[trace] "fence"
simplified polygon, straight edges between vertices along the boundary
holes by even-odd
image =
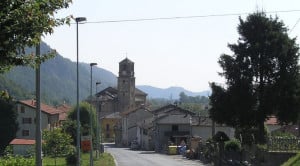
[[[299,151],[300,149],[300,138],[293,138],[275,137],[270,137],[268,140],[267,147],[269,152],[275,152],[273,151],[284,152],[282,151],[288,152],[292,152]]]

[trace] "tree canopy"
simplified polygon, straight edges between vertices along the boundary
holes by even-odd
[[[71,144],[72,140],[70,135],[66,133],[62,132],[63,131],[59,128],[49,131],[47,130],[43,131],[43,138],[44,142],[43,143],[43,147],[45,154],[45,155],[53,157],[62,157],[72,153],[74,149],[72,145]]]
[[[258,127],[262,134],[264,130],[264,122],[269,116],[273,115],[277,116],[279,122],[283,124],[297,121],[297,115],[299,111],[299,67],[298,63],[299,57],[299,48],[295,41],[288,36],[287,29],[282,21],[279,21],[278,18],[267,17],[264,13],[257,12],[247,16],[246,20],[239,18],[239,24],[237,29],[240,36],[236,44],[229,44],[228,46],[233,53],[233,55],[224,54],[220,56],[219,63],[223,71],[219,74],[224,77],[226,81],[226,88],[211,82],[212,94],[210,97],[211,104],[210,115],[215,121],[235,127]]]
[[[92,110],[90,110],[90,104],[86,102],[82,102],[79,106],[80,118],[81,134],[85,136],[85,135],[89,135],[90,127],[90,115],[92,114],[93,133],[93,137],[95,137],[96,129],[96,111],[94,107],[92,105]],[[77,121],[76,123],[77,117],[77,110],[75,105],[69,113],[67,121],[63,123],[63,130],[67,133],[72,137],[74,142],[72,143],[76,143],[76,137]]]
[[[18,129],[17,116],[17,112],[14,108],[14,103],[7,92],[3,91],[0,91],[0,134],[1,132],[0,141],[0,155],[2,154],[5,149],[8,144],[9,146],[9,142],[16,137],[16,133]]]
[[[25,54],[25,48],[35,46],[40,42],[41,36],[45,34],[49,34],[53,33],[53,28],[69,22],[69,17],[63,18],[55,18],[54,14],[60,9],[67,8],[72,1],[73,0],[28,0],[24,1],[16,0],[1,0],[0,3],[0,66],[0,72],[4,72],[12,66],[21,65],[34,64],[37,59],[33,54],[29,53]]]

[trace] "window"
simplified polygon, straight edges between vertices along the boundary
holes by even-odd
[[[22,121],[23,124],[31,124],[32,123],[32,119],[30,118],[23,118]]]
[[[106,131],[109,131],[110,129],[110,125],[108,124],[106,124]]]
[[[25,113],[25,107],[23,106],[21,106],[21,113]]]
[[[22,130],[22,136],[29,136],[29,130]]]
[[[178,125],[172,125],[172,131],[178,131]]]

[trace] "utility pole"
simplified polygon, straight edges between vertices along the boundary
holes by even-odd
[[[40,43],[38,43],[36,47],[36,84],[36,166],[42,166],[42,147],[41,126],[41,120],[40,95],[40,62],[38,58],[40,57]]]

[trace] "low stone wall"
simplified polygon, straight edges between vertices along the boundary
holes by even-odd
[[[264,166],[279,166],[281,165],[288,160],[288,159],[297,154],[298,153],[292,152],[266,152],[265,157],[264,155],[265,159],[265,163],[264,161],[261,165]]]

